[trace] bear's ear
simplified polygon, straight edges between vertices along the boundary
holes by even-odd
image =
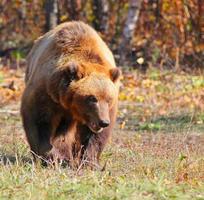
[[[112,68],[114,69],[110,69],[110,76],[112,81],[115,82],[119,79],[122,73],[120,69],[118,68]]]
[[[78,68],[79,68],[77,64],[73,62],[69,62],[67,66],[63,66],[63,68],[59,69],[57,68],[51,75],[48,79],[47,84],[47,91],[48,93],[52,98],[55,102],[59,102],[59,97],[60,93],[64,95],[69,85],[73,80],[77,80],[81,78],[79,73],[77,72],[79,71]]]

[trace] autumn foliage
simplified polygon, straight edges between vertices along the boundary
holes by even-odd
[[[91,0],[66,0],[58,1],[54,0],[50,1],[25,1],[17,0],[15,1],[1,1],[0,6],[0,55],[14,60],[24,58],[31,46],[34,40],[43,33],[59,23],[71,20],[81,20],[91,24],[94,28],[98,30],[114,52],[117,62],[121,65],[138,67],[145,70],[150,66],[161,68],[191,69],[198,68],[203,68],[203,52],[204,48],[203,43],[203,39],[204,16],[203,18],[204,6],[202,0],[141,0],[137,1],[119,0],[114,1],[110,0],[95,1]],[[127,17],[134,18],[134,13],[140,15],[133,21]],[[123,54],[127,54],[121,64],[120,59]],[[129,31],[128,36],[124,36],[125,30]]]

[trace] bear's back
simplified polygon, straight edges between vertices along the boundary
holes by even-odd
[[[27,58],[27,67],[25,80],[27,84],[29,82],[36,83],[48,76],[51,72],[63,62],[63,65],[71,59],[78,60],[84,60],[87,53],[93,53],[102,59],[106,63],[110,64],[111,68],[115,68],[115,62],[113,56],[111,52],[107,46],[96,32],[96,31],[86,24],[82,22],[67,22],[59,25],[55,28],[39,38],[36,41]]]

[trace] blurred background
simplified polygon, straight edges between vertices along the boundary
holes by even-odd
[[[118,65],[126,68],[130,67],[142,69],[144,71],[149,67],[155,67],[161,69],[165,68],[170,69],[181,69],[186,71],[203,68],[204,58],[204,4],[203,0],[32,0],[0,0],[0,59],[1,65],[8,65],[12,68],[23,66],[25,57],[36,38],[53,28],[60,23],[72,20],[81,20],[91,25],[98,31],[114,53]]]

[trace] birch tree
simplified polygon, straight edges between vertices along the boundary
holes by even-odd
[[[127,63],[127,57],[131,52],[131,41],[134,35],[134,32],[136,28],[137,23],[139,16],[140,11],[142,2],[142,0],[130,0],[129,5],[128,13],[127,17],[122,34],[122,39],[119,47],[120,61],[119,65],[125,65],[123,64]]]
[[[80,20],[81,18],[81,13],[83,5],[82,5],[85,0],[67,0],[65,1],[66,3],[67,9],[69,17],[69,20]]]

